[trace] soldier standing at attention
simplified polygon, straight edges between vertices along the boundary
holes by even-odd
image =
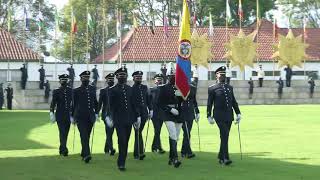
[[[313,98],[314,91],[315,83],[312,77],[309,78],[311,79],[307,82],[310,84],[309,91],[310,89],[310,98]]]
[[[71,88],[67,86],[69,77],[67,74],[63,74],[59,76],[60,87],[56,89],[54,89],[52,95],[52,99],[50,107],[50,119],[52,123],[57,122],[58,127],[59,131],[60,146],[59,147],[59,154],[62,156],[68,156],[67,140],[71,123],[75,123],[71,115],[72,113],[72,90]]]
[[[7,97],[7,108],[8,110],[12,110],[12,106],[13,92],[13,88],[11,87],[11,83],[8,83],[7,88],[5,89]]]
[[[141,119],[141,123],[139,128],[135,130],[135,134],[134,153],[134,158],[136,159],[143,160],[145,157],[144,151],[144,146],[142,134],[145,124],[153,115],[152,105],[148,91],[148,87],[147,86],[142,84],[142,80],[143,72],[141,71],[137,71],[132,74],[132,75],[134,83],[132,87],[132,98],[134,102],[133,101],[136,111],[136,118],[140,117]]]
[[[94,65],[94,68],[92,70],[93,84],[96,88],[97,85],[97,82],[99,78],[99,73],[98,72],[97,65]]]
[[[77,124],[80,134],[82,148],[81,155],[82,159],[85,163],[89,163],[92,158],[91,155],[90,148],[89,144],[90,136],[93,126],[96,121],[99,121],[98,116],[99,112],[98,109],[98,105],[95,88],[89,84],[90,75],[90,71],[85,71],[80,74],[81,86],[73,90],[73,99],[74,103],[73,110],[73,116]]]
[[[71,63],[69,68],[67,68],[67,70],[69,73],[69,80],[70,78],[69,83],[69,85],[72,89],[73,87],[74,80],[75,74],[75,72],[72,64]]]
[[[24,89],[26,88],[26,84],[28,77],[28,70],[27,72],[26,64],[23,64],[23,67],[20,68],[21,74],[21,89],[25,90]]]
[[[218,83],[213,85],[208,88],[207,118],[210,124],[214,124],[216,122],[219,128],[220,132],[220,150],[218,155],[219,163],[223,165],[230,165],[232,162],[229,156],[228,146],[229,134],[231,127],[232,122],[234,119],[234,115],[233,110],[237,115],[236,124],[240,123],[241,115],[239,107],[234,95],[233,91],[233,87],[225,83],[226,81],[225,71],[227,67],[223,66],[218,68],[215,72]]]
[[[259,87],[263,87],[263,81],[265,74],[264,70],[262,69],[262,65],[259,65],[259,69],[257,71],[257,75],[259,82]]]
[[[177,143],[181,129],[183,120],[181,119],[179,115],[179,111],[181,103],[176,95],[177,90],[175,86],[175,72],[173,67],[171,67],[171,70],[168,76],[168,83],[163,86],[160,87],[159,100],[158,99],[160,108],[164,113],[164,120],[169,133],[169,144],[170,148],[169,159],[168,165],[172,165],[176,168],[178,168],[181,164],[181,163],[178,158],[177,145]]]
[[[113,104],[110,107],[110,111],[111,118],[107,116],[106,121],[108,126],[111,127],[114,125],[116,129],[118,138],[118,145],[119,153],[117,161],[118,169],[121,171],[126,171],[125,164],[128,151],[128,144],[130,137],[133,123],[138,130],[141,122],[141,117],[137,117],[135,109],[134,101],[132,97],[133,95],[132,88],[126,84],[127,80],[127,69],[123,66],[115,72],[116,78],[118,79],[118,83],[110,89],[110,104]]]
[[[0,109],[1,111],[4,103],[4,94],[3,87],[3,83],[0,83]]]
[[[248,80],[249,88],[249,99],[252,99],[254,87],[254,83],[251,77],[250,78],[249,82]]]
[[[291,87],[291,80],[293,73],[291,68],[290,65],[286,65],[288,66],[284,69],[286,72],[286,87]]]
[[[281,99],[282,97],[284,84],[282,78],[281,80],[281,76],[277,82],[276,82],[278,85],[278,98]]]
[[[109,153],[112,157],[114,155],[116,151],[115,150],[113,147],[113,141],[112,139],[114,131],[114,127],[109,127],[106,120],[107,116],[111,119],[113,118],[107,113],[109,112],[110,114],[110,105],[111,107],[110,100],[110,89],[114,84],[114,77],[115,77],[114,73],[110,73],[105,77],[107,84],[108,85],[104,88],[100,90],[99,99],[99,113],[102,108],[102,115],[101,117],[103,121],[105,124],[106,142],[105,143],[104,150],[105,154]]]
[[[47,79],[45,85],[44,83],[45,91],[45,97],[44,95],[45,102],[49,103],[48,102],[49,98],[51,89],[50,88],[50,84],[48,80]]]
[[[39,89],[44,89],[44,85],[45,75],[45,68],[44,70],[43,65],[40,66],[42,67],[38,70],[40,75],[39,79],[40,79],[39,85]]]
[[[184,112],[180,114],[180,115],[184,122],[182,126],[183,132],[183,139],[181,151],[181,156],[189,159],[195,157],[195,155],[192,151],[190,143],[191,139],[191,132],[193,125],[193,121],[195,120],[197,124],[200,118],[200,113],[199,111],[197,102],[196,97],[197,88],[193,85],[191,83],[190,88],[190,93],[186,100],[181,102],[181,112]]]
[[[159,101],[159,94],[160,88],[163,84],[163,76],[162,74],[158,74],[154,76],[155,84],[157,86],[150,88],[150,98],[152,102],[153,112],[153,114],[151,118],[153,123],[154,129],[154,136],[152,144],[152,152],[157,152],[160,154],[166,153],[165,152],[162,147],[161,142],[161,136],[160,138],[161,133],[161,129],[163,124],[164,116],[164,112],[160,109],[158,101]]]

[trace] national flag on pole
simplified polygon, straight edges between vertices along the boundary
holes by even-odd
[[[26,7],[24,7],[24,19],[25,23],[24,21],[25,25],[25,31],[29,31],[30,29],[30,20],[28,16],[28,13]]]
[[[303,27],[304,35],[304,39],[308,38],[307,31],[306,26],[307,28],[307,18],[304,17]]]
[[[90,13],[88,13],[87,16],[87,25],[91,31],[94,27],[94,22],[92,18]]]
[[[257,13],[256,11],[257,15],[256,13],[257,17],[257,22],[259,27],[261,23],[261,14],[260,9],[259,0],[257,0],[256,3],[256,9]]]
[[[58,10],[56,8],[55,13],[55,31],[58,32],[60,31],[59,27],[60,21]]]
[[[168,18],[166,17],[164,17],[164,22],[163,20],[164,24],[163,28],[164,34],[168,39],[169,35],[169,31]]]
[[[277,39],[278,37],[278,29],[279,29],[277,25],[277,20],[278,19],[274,18],[274,27],[273,25],[274,38]]]
[[[73,8],[70,9],[72,9],[71,12],[71,33],[76,33],[78,30],[77,25],[77,21],[73,11]]]
[[[133,17],[133,27],[135,31],[137,31],[139,26],[137,20],[136,14],[134,12]]]
[[[39,11],[37,17],[36,18],[38,25],[39,31],[41,31],[44,27],[44,19],[43,15],[41,11]]]
[[[7,28],[8,32],[12,31],[11,30],[12,22],[12,9],[11,4],[8,9],[8,13]]]
[[[213,36],[214,34],[213,24],[212,17],[211,12],[209,18],[210,18],[209,21],[209,36]]]
[[[191,64],[190,60],[192,47],[191,43],[190,16],[188,5],[186,0],[183,0],[183,14],[180,29],[179,43],[178,54],[176,60],[176,68],[175,83],[176,87],[181,93],[183,98],[186,99],[188,96],[190,91],[191,71]]]
[[[242,0],[239,0],[238,14],[240,21],[243,21],[243,13],[242,4]]]
[[[226,20],[228,24],[230,24],[232,20],[230,7],[229,2],[229,0],[226,0]]]
[[[155,35],[155,29],[153,21],[150,21],[150,23],[149,27],[152,34]]]
[[[121,36],[121,13],[118,9],[117,11],[117,20],[116,25],[117,37],[120,38]]]

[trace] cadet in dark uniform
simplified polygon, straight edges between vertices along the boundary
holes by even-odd
[[[163,83],[166,84],[167,82],[167,70],[166,65],[167,64],[163,63],[160,70],[161,70],[162,75],[164,79]]]
[[[106,120],[107,116],[112,119],[112,117],[106,113],[110,112],[110,89],[114,84],[114,77],[115,77],[114,73],[109,73],[105,78],[108,86],[100,90],[99,99],[99,113],[102,108],[102,115],[101,117],[103,121],[105,124],[106,142],[105,141],[104,151],[106,154],[108,153],[113,156],[115,153],[116,152],[114,148],[113,147],[113,143],[112,136],[113,138],[114,127],[109,127]]]
[[[281,80],[281,76],[278,81],[275,82],[278,83],[278,98],[281,99],[282,97],[284,84],[282,78]]]
[[[4,94],[3,87],[3,83],[0,83],[0,109],[1,111],[4,103]]]
[[[13,88],[11,87],[11,83],[8,83],[8,85],[6,89],[5,89],[7,97],[7,108],[8,110],[12,110],[12,106],[13,92]]]
[[[93,67],[92,72],[93,82],[94,86],[97,86],[97,82],[99,78],[99,74],[97,69],[97,65],[94,65],[94,69]]]
[[[75,74],[75,73],[72,63],[69,68],[67,68],[68,73],[69,71],[69,80],[70,78],[69,83],[69,85],[72,89],[73,87],[74,80]]]
[[[67,86],[68,82],[68,77],[70,77],[66,74],[63,74],[59,76],[59,80],[61,85],[58,89],[54,89],[52,95],[52,99],[50,107],[50,118],[53,124],[56,120],[58,126],[59,132],[60,145],[59,148],[59,154],[63,156],[68,156],[67,140],[69,132],[70,127],[70,123],[74,123],[74,121],[71,115],[72,113],[72,90],[71,88]]]
[[[43,65],[40,66],[42,67],[38,70],[39,72],[40,77],[39,78],[40,80],[39,85],[39,89],[44,89],[44,85],[45,75],[45,68],[44,70]]]
[[[24,89],[26,88],[26,84],[28,77],[28,70],[27,72],[26,64],[23,64],[23,67],[20,68],[21,74],[21,89],[25,90]]]
[[[158,102],[159,98],[160,86],[164,85],[163,84],[163,76],[162,74],[158,74],[154,76],[155,84],[157,86],[150,88],[150,98],[152,103],[153,111],[152,120],[154,128],[154,136],[152,144],[152,152],[157,152],[161,154],[165,153],[165,152],[162,147],[161,142],[160,133],[161,135],[161,129],[163,124],[164,116],[163,112],[160,108]]]
[[[136,111],[136,118],[140,117],[141,119],[141,123],[139,128],[135,129],[135,133],[134,154],[134,158],[137,159],[143,160],[145,157],[144,150],[144,146],[142,134],[145,124],[149,118],[151,118],[153,113],[152,106],[152,105],[148,91],[148,87],[145,85],[141,84],[142,82],[143,71],[137,71],[132,74],[132,75],[134,83],[132,87],[132,96],[134,103],[133,101]]]
[[[252,99],[254,87],[254,83],[251,77],[249,81],[248,80],[249,88],[249,99]]]
[[[237,114],[236,123],[240,123],[241,117],[240,108],[239,110],[238,104],[234,96],[233,89],[231,85],[226,84],[226,78],[225,73],[227,67],[223,66],[218,68],[215,72],[217,79],[218,83],[213,85],[208,88],[208,94],[207,113],[207,117],[210,124],[214,124],[216,122],[219,128],[220,132],[220,140],[221,138],[220,146],[220,150],[218,155],[219,163],[223,165],[230,165],[232,162],[229,157],[228,146],[229,134],[232,122],[234,120],[234,116],[233,111]]]
[[[45,94],[44,98],[46,102],[48,102],[51,89],[50,88],[50,84],[48,80],[47,79],[45,85],[44,83],[45,90]]]
[[[170,165],[174,165],[174,167],[178,168],[181,164],[182,163],[178,160],[177,143],[181,129],[183,120],[179,118],[179,112],[181,103],[176,95],[178,91],[177,90],[175,86],[175,73],[173,67],[171,67],[171,70],[168,76],[168,83],[165,85],[160,87],[159,100],[158,99],[160,109],[164,112],[164,120],[169,133],[169,143],[170,147],[169,160],[168,164]]]
[[[124,67],[122,67],[115,72],[117,80],[118,78],[118,83],[110,89],[110,104],[113,104],[110,106],[111,114],[110,112],[112,118],[108,117],[106,120],[110,128],[113,124],[116,128],[118,139],[118,145],[119,153],[117,163],[118,167],[120,171],[126,171],[125,165],[128,149],[128,144],[130,137],[132,126],[134,122],[136,127],[138,128],[142,118],[134,118],[138,116],[136,116],[133,98],[132,97],[133,95],[132,88],[126,84],[127,80],[127,69]]]
[[[291,87],[291,80],[293,73],[291,67],[290,69],[290,65],[286,65],[288,66],[284,69],[286,72],[286,87]]]
[[[73,116],[78,126],[80,134],[82,148],[81,155],[85,163],[89,163],[92,157],[91,156],[89,144],[90,136],[93,126],[96,121],[99,121],[98,116],[99,113],[98,108],[98,101],[97,101],[95,88],[89,84],[90,75],[90,71],[85,71],[80,74],[81,81],[82,83],[80,87],[74,89],[73,94],[74,105],[73,108]]]
[[[311,79],[307,82],[310,84],[309,91],[310,89],[310,98],[313,98],[314,91],[315,83],[312,77],[309,78]]]
[[[180,115],[184,122],[182,126],[183,132],[183,139],[181,151],[181,155],[182,157],[191,158],[195,157],[195,155],[192,151],[190,143],[191,139],[191,132],[193,125],[193,121],[195,120],[198,124],[198,122],[200,118],[200,114],[196,98],[196,94],[197,88],[191,84],[190,87],[190,91],[189,95],[185,101],[182,101],[181,108],[181,112],[184,112],[180,114]]]

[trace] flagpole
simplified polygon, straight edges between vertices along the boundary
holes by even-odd
[[[55,28],[55,38],[54,36],[55,42],[54,44],[55,48],[55,57],[56,55],[55,60],[55,79],[57,76],[57,54],[58,56],[57,51],[57,41],[58,43],[57,36],[57,28],[59,27],[59,23],[57,22],[58,20],[57,18],[59,18],[58,15],[58,10],[56,5],[56,19],[55,18],[56,24],[54,24],[58,27]]]
[[[105,57],[105,31],[106,25],[105,10],[105,6],[104,8],[105,4],[105,0],[103,0],[103,6],[102,4],[103,12],[103,39],[102,43],[103,41],[102,48],[103,57],[102,60],[102,65],[103,63],[102,72],[103,76],[105,76],[104,73],[105,69],[104,65]]]
[[[276,38],[275,40],[276,34],[276,28],[275,30],[276,26],[276,18],[274,18],[273,34],[273,45],[275,44]],[[273,75],[275,81],[275,60],[273,57]],[[274,53],[274,48],[273,51]]]
[[[72,16],[74,16],[73,12],[73,8],[71,5],[71,28],[70,35],[71,47],[70,52],[71,50],[70,54],[71,52],[71,58],[70,63],[73,64],[73,30],[74,26],[73,28],[74,22],[74,17]]]
[[[38,29],[39,27],[38,31],[39,30],[38,34],[39,38],[39,43],[38,41],[39,45],[39,50],[38,48],[39,54],[39,66],[41,63],[41,26],[40,22],[41,24],[40,19],[41,17],[40,16],[41,8],[40,10],[41,6],[40,8],[41,5],[39,0],[39,10],[38,8],[39,12],[38,11],[39,15],[38,13],[39,17],[39,22],[37,23],[39,23],[38,27],[39,25]]]
[[[87,72],[89,69],[89,63],[90,59],[89,54],[89,26],[88,28],[89,24],[89,16],[88,18],[89,14],[89,7],[87,3],[87,19],[86,34],[86,50],[87,66]]]
[[[118,27],[119,25],[119,38],[118,36],[119,42],[119,53],[118,51],[119,55],[119,59],[120,65],[119,67],[123,66],[122,65],[122,40],[121,33],[122,35],[121,30],[121,22],[122,24],[121,19],[122,19],[121,14],[122,16],[121,12],[121,8],[120,10],[117,10],[118,14],[118,19],[119,23]]]
[[[306,43],[306,36],[307,38],[306,33],[306,20],[304,15],[303,26],[304,26],[303,29],[304,33],[303,37],[304,41],[304,46]],[[306,59],[304,56],[304,78],[307,79],[306,74]]]
[[[226,44],[228,41],[228,17],[227,13],[228,13],[226,8],[226,12],[225,27],[225,34],[226,32],[225,36]],[[228,63],[228,59],[226,57],[226,65]],[[227,50],[225,47],[226,51],[227,51]]]

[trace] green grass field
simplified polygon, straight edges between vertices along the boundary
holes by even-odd
[[[133,159],[132,151],[133,147],[133,135],[130,141],[130,152],[127,162],[127,171],[123,173],[119,172],[116,165],[116,156],[112,157],[103,154],[103,147],[105,138],[104,131],[104,124],[101,122],[96,125],[93,152],[93,159],[90,164],[85,164],[79,159],[80,146],[79,135],[76,130],[76,144],[74,153],[72,149],[73,128],[70,132],[68,144],[70,157],[58,157],[58,132],[56,124],[49,124],[48,111],[0,111],[0,180],[85,180],[90,179],[94,180],[107,179],[154,180],[178,179],[205,180],[209,179],[222,180],[254,180],[258,179],[269,180],[320,180],[320,105],[289,105],[287,106],[241,106],[242,115],[241,130],[243,149],[243,160],[240,160],[239,145],[236,125],[232,127],[230,138],[230,153],[234,164],[229,167],[222,167],[217,162],[217,154],[219,143],[218,127],[209,125],[205,117],[205,107],[201,108],[200,132],[201,136],[201,153],[198,148],[197,125],[192,132],[192,147],[197,156],[193,159],[182,159],[182,168],[176,169],[167,165],[168,153],[162,155],[150,153],[153,130],[151,122],[147,148],[147,158],[143,161],[138,161]],[[165,125],[162,130],[162,142],[165,150],[168,150],[168,135]],[[115,147],[117,147],[116,136],[114,140]],[[178,146],[180,151],[181,139]]]

